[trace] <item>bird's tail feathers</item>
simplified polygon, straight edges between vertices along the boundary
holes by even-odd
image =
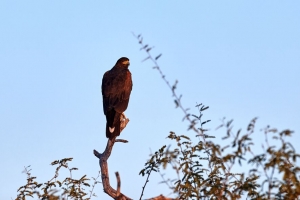
[[[106,128],[106,137],[110,139],[112,139],[112,138],[120,135],[120,118],[121,114],[116,112],[115,113],[113,120],[109,117],[111,119],[107,119]],[[110,121],[111,120],[113,121]]]

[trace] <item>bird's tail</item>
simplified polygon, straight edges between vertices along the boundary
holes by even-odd
[[[115,111],[114,116],[105,115],[107,116],[106,131],[106,137],[110,139],[112,139],[112,138],[120,135],[120,118],[121,114],[116,112]]]

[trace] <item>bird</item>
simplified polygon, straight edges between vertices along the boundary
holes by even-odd
[[[122,113],[127,109],[132,88],[133,84],[132,83],[132,78],[131,73],[128,68],[130,64],[130,60],[126,57],[122,57],[117,60],[116,64],[108,71],[104,73],[102,81],[102,86],[101,86],[103,101],[103,110],[106,117],[106,137],[111,139],[120,135],[120,118]]]

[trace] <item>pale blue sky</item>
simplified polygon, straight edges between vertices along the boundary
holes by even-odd
[[[105,128],[105,120],[102,109],[101,80],[104,72],[110,69],[121,56],[130,57],[133,80],[133,90],[126,114],[131,120],[121,137],[130,141],[128,144],[116,144],[108,164],[113,188],[116,184],[113,172],[120,171],[123,192],[134,199],[139,197],[145,178],[138,176],[150,152],[170,142],[165,139],[170,130],[181,134],[193,134],[186,131],[187,124],[181,122],[182,112],[175,108],[170,92],[150,62],[140,63],[145,56],[131,32],[142,33],[145,41],[155,46],[154,55],[164,53],[159,62],[170,83],[179,80],[178,92],[182,94],[184,107],[194,108],[196,101],[211,106],[204,116],[212,121],[209,126],[213,130],[220,123],[219,119],[225,117],[234,119],[236,128],[246,128],[247,123],[254,117],[259,117],[257,130],[268,125],[282,129],[289,128],[295,131],[293,139],[299,152],[300,110],[300,1],[259,0],[247,1],[72,1],[15,1],[1,0],[0,5],[0,136],[1,166],[0,199],[15,199],[17,188],[25,183],[26,177],[22,172],[24,166],[31,165],[33,175],[37,176],[41,183],[53,177],[54,168],[49,165],[53,160],[69,157],[75,158],[71,165],[80,168],[74,175],[96,176],[99,169],[98,161],[93,154],[93,148],[102,153],[106,145]],[[145,198],[170,193],[164,185],[157,185],[161,180],[159,176],[154,175],[145,191]],[[100,199],[109,199],[99,184],[95,190]],[[261,139],[262,133],[257,132],[256,138]],[[222,137],[212,131],[212,136]],[[259,149],[261,140],[256,140]]]

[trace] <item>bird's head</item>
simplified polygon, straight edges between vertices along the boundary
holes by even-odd
[[[119,66],[128,68],[130,64],[130,62],[128,58],[126,57],[122,57],[116,62],[116,66]]]

